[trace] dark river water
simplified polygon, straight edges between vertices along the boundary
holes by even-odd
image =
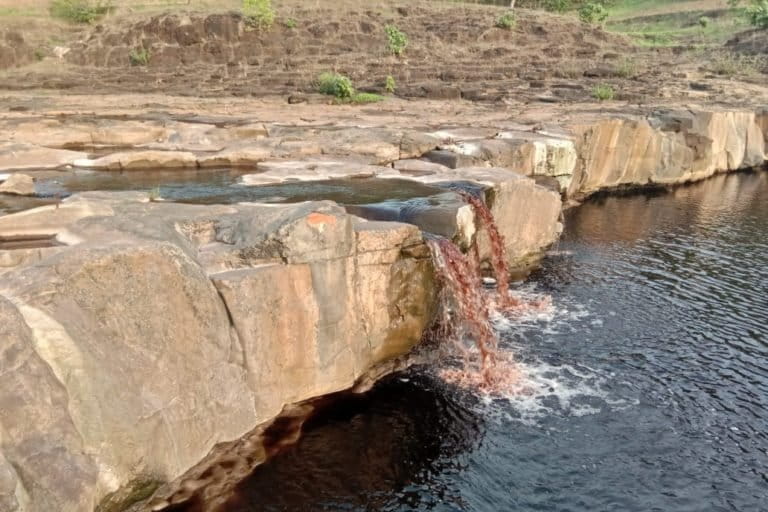
[[[524,296],[551,295],[553,310],[525,317],[499,319],[497,325],[506,350],[514,351],[533,391],[523,396],[489,396],[448,386],[424,367],[391,377],[363,396],[343,400],[309,422],[300,441],[255,471],[230,499],[226,511],[686,511],[768,511],[768,172],[719,177],[664,194],[611,197],[592,201],[568,213],[566,235],[539,271],[515,291]]]

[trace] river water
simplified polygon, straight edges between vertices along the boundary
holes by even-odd
[[[525,394],[494,396],[446,385],[427,366],[388,378],[366,395],[341,400],[308,423],[300,441],[260,467],[238,487],[225,509],[229,511],[428,511],[768,511],[768,172],[721,176],[667,193],[596,199],[568,212],[564,237],[539,272],[513,290],[524,297],[552,296],[552,310],[495,319],[505,350],[513,351],[527,380]]]

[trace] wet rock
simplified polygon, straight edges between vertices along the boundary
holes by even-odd
[[[34,179],[30,176],[18,173],[17,174],[13,174],[0,184],[0,194],[4,194],[28,196],[35,195]]]

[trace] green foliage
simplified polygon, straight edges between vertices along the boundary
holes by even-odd
[[[599,84],[592,89],[592,97],[600,101],[605,101],[614,99],[615,93],[613,87],[609,85],[605,84]]]
[[[752,4],[746,10],[746,16],[750,24],[762,29],[768,29],[768,0],[753,0]]]
[[[34,55],[35,59],[38,61],[42,61],[45,57],[45,55],[46,55],[44,50],[40,48],[36,49],[35,48]]]
[[[340,74],[330,72],[326,72],[319,75],[317,87],[320,93],[330,95],[342,100],[348,100],[356,93],[350,78]]]
[[[144,48],[139,49],[134,49],[130,51],[129,58],[130,62],[132,66],[144,66],[148,65],[150,58],[150,51]]]
[[[498,28],[509,30],[513,29],[516,25],[517,20],[514,12],[511,11],[504,14],[497,19],[495,25]]]
[[[293,18],[289,18],[285,20],[285,26],[290,29],[293,29],[297,27],[297,21]]]
[[[573,8],[573,4],[571,0],[545,0],[543,4],[544,9],[548,11],[554,12],[563,13],[572,9]]]
[[[49,7],[50,13],[53,17],[77,23],[85,23],[90,24],[96,21],[111,10],[111,6],[109,2],[105,0],[52,0]]]
[[[242,10],[247,24],[252,27],[260,29],[267,29],[271,27],[274,22],[275,16],[275,12],[272,6],[271,0],[242,0]]]
[[[705,28],[709,26],[711,22],[710,18],[706,16],[702,16],[698,19],[698,23],[700,27]]]
[[[364,104],[380,102],[384,99],[381,95],[370,93],[355,93],[350,99],[351,102],[357,104]]]
[[[591,24],[597,24],[599,25],[605,22],[608,17],[608,11],[602,4],[598,3],[590,2],[581,7],[578,12],[579,14],[579,18],[584,22]]]
[[[388,48],[395,56],[401,56],[408,44],[408,37],[394,25],[385,25],[385,31],[388,41]]]
[[[386,78],[385,83],[385,89],[388,94],[394,94],[396,90],[396,83],[394,77],[390,75],[389,74]]]

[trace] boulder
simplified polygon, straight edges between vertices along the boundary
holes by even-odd
[[[64,200],[58,210],[42,208],[0,218],[0,238],[43,230],[63,241],[56,251],[39,253],[35,259],[19,258],[0,280],[0,403],[0,504],[11,510],[89,511],[99,506],[119,510],[150,494],[158,485],[177,479],[221,442],[235,440],[277,415],[285,405],[349,388],[365,376],[408,352],[419,340],[436,307],[431,262],[418,229],[405,224],[361,222],[333,204],[202,206],[147,202],[135,194],[88,193]]]
[[[17,174],[13,174],[0,184],[0,194],[6,194],[28,196],[35,195],[34,179],[30,176],[18,173]]]

